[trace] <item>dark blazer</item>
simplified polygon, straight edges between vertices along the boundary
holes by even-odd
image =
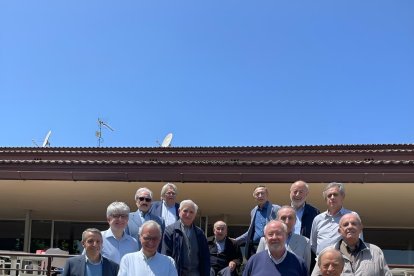
[[[185,245],[184,234],[181,229],[181,222],[180,220],[170,225],[165,228],[165,231],[163,236],[161,253],[168,256],[172,257],[175,261],[178,275],[183,275],[183,270],[184,254],[188,254],[187,250]],[[197,226],[193,225],[198,244],[199,249],[198,256],[191,256],[194,257],[198,257],[199,261],[200,269],[200,276],[210,276],[210,257],[207,240],[205,236],[203,231]]]
[[[78,256],[72,257],[67,260],[63,271],[63,276],[83,276],[85,275],[86,265],[86,256],[84,255],[80,255]],[[112,261],[104,257],[103,256],[102,276],[116,276],[118,272],[119,268],[119,265]]]
[[[304,210],[302,218],[301,229],[300,233],[301,235],[306,237],[309,239],[310,237],[312,225],[314,219],[320,212],[318,209],[311,205],[307,203],[305,203]]]
[[[150,211],[153,214],[162,218],[162,207],[163,201],[154,201],[152,204]],[[179,213],[178,208],[179,210],[179,204],[175,202],[176,216],[177,221],[179,218]]]
[[[225,248],[223,252],[219,253],[217,251],[217,247],[214,236],[208,238],[208,245],[210,253],[210,258],[211,266],[214,270],[216,274],[221,270],[226,267],[228,267],[229,261],[234,261],[237,266],[234,275],[238,275],[237,271],[243,261],[242,253],[239,247],[236,243],[231,241],[227,236],[225,239]]]

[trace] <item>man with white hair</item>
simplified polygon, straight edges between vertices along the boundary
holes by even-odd
[[[128,224],[126,229],[126,233],[127,233],[133,237],[139,239],[138,234],[139,229],[144,222],[149,220],[153,220],[157,222],[161,227],[162,231],[164,230],[164,223],[163,219],[149,212],[151,208],[152,198],[152,191],[144,187],[145,188],[140,188],[136,191],[135,198],[136,204],[139,209],[135,212],[131,212],[129,215],[129,219]],[[140,247],[140,241],[139,244],[139,249]]]
[[[178,276],[174,260],[170,257],[164,255],[157,252],[162,237],[161,232],[161,228],[159,224],[152,220],[148,221],[144,222],[139,231],[139,237],[142,247],[140,251],[127,254],[121,260],[118,276],[127,276],[131,275],[138,276]]]
[[[294,233],[305,236],[305,237],[310,238],[312,223],[314,219],[320,212],[318,209],[306,202],[307,197],[309,193],[309,185],[305,181],[299,180],[291,184],[290,190],[290,194],[291,206],[295,209],[297,218],[295,224]]]
[[[176,201],[178,190],[176,185],[172,183],[166,183],[161,190],[161,201],[154,201],[151,208],[150,212],[155,215],[161,217],[164,221],[166,226],[171,225],[179,219],[179,215],[178,208],[179,210],[179,205]]]
[[[321,251],[319,255],[318,261],[318,265],[320,272],[317,276],[341,276],[343,268],[344,268],[344,259],[340,251],[334,248],[330,247],[328,247]]]
[[[107,231],[102,231],[103,243],[102,251],[102,255],[118,264],[119,264],[121,259],[125,254],[137,251],[138,249],[138,243],[136,238],[132,237],[125,232],[126,227],[128,222],[128,216],[130,209],[124,202],[112,202],[107,208],[106,214],[108,223],[110,227]]]
[[[238,276],[238,269],[243,261],[243,259],[241,251],[237,244],[227,237],[227,224],[223,221],[218,221],[214,223],[213,229],[214,235],[208,239],[208,243],[210,254],[210,259],[212,270],[212,274],[216,275],[225,276]]]
[[[309,240],[305,237],[292,232],[295,225],[296,219],[296,214],[294,208],[286,205],[280,208],[277,213],[277,219],[284,222],[287,227],[287,234],[286,247],[289,251],[293,253],[298,257],[302,258],[307,266],[308,271],[310,271],[311,257],[311,252]],[[264,236],[260,241],[257,251],[258,252],[265,250],[267,247]]]
[[[287,226],[282,221],[276,220],[270,220],[265,227],[264,231],[265,233],[265,237],[268,249],[267,249],[252,256],[248,261],[244,269],[243,276],[253,276],[257,275],[264,276],[271,275],[294,276],[307,276],[308,272],[305,264],[302,258],[298,258],[295,254],[287,250],[285,245],[287,237]]]
[[[362,232],[363,226],[360,218],[358,214],[354,212],[352,212],[342,216],[339,222],[338,232],[340,235],[340,240],[333,247],[341,252],[345,262],[342,274],[344,276],[389,276],[393,276],[389,269],[382,251],[378,246],[364,242],[360,239],[360,235]],[[315,266],[312,276],[320,275],[319,267]]]
[[[191,200],[184,200],[180,203],[179,214],[180,219],[176,222],[166,227],[163,237],[162,248],[161,253],[171,257],[175,260],[178,273],[181,276],[189,275],[194,276],[210,276],[210,255],[206,237],[205,236],[203,231],[193,223],[199,207]]]

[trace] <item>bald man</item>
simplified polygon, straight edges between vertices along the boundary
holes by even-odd
[[[229,238],[227,236],[227,226],[225,222],[221,221],[216,221],[213,228],[214,236],[209,238],[208,243],[210,254],[210,260],[212,269],[214,275],[233,276],[238,275],[238,270],[243,260],[241,251],[238,245]]]
[[[389,269],[382,251],[378,246],[364,242],[360,237],[363,227],[361,220],[358,214],[354,212],[352,212],[342,216],[339,222],[339,227],[338,231],[340,235],[340,239],[334,246],[334,248],[340,251],[344,259],[345,263],[342,273],[342,275],[380,276],[393,276]],[[318,266],[315,266],[311,276],[321,275]]]

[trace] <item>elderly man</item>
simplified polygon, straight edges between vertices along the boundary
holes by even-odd
[[[235,239],[239,246],[245,244],[245,248],[244,252],[247,260],[250,256],[256,253],[257,247],[261,239],[264,235],[264,228],[267,222],[271,220],[276,218],[276,214],[280,206],[272,204],[268,199],[268,192],[267,187],[262,185],[256,187],[253,192],[253,196],[258,204],[251,211],[251,220],[250,225],[247,231],[243,234]]]
[[[166,227],[163,237],[162,249],[161,253],[171,257],[175,260],[178,273],[181,276],[191,275],[192,276],[210,276],[210,257],[207,240],[202,230],[193,223],[199,207],[191,200],[184,200],[180,203],[179,214],[180,219],[176,222]]]
[[[309,240],[306,237],[293,233],[293,229],[295,225],[296,218],[296,214],[294,209],[290,206],[282,206],[277,213],[277,219],[284,222],[287,227],[287,235],[286,246],[287,250],[288,250],[304,260],[307,266],[307,270],[310,271],[311,257],[311,252]],[[265,250],[267,247],[264,236],[260,241],[257,251],[258,252]]]
[[[330,247],[328,247],[321,251],[319,255],[318,262],[318,266],[320,271],[319,276],[341,276],[344,265],[344,260],[342,255],[340,251],[334,248]]]
[[[243,276],[255,275],[268,276],[266,275],[299,276],[307,276],[308,272],[303,259],[297,257],[297,256],[286,249],[285,245],[287,237],[287,227],[282,221],[271,220],[265,227],[265,237],[268,248],[267,250],[260,252],[252,256],[248,261],[244,269]]]
[[[125,233],[125,229],[127,225],[128,221],[128,215],[130,210],[128,206],[123,202],[112,202],[107,208],[106,216],[109,225],[109,229],[105,231],[102,231],[103,241],[102,255],[118,264],[119,264],[122,257],[127,253],[134,252],[138,250],[138,243],[136,239]]]
[[[343,215],[339,222],[339,227],[338,231],[340,235],[340,240],[333,246],[342,253],[345,263],[342,273],[345,276],[351,275],[362,276],[390,276],[392,275],[385,260],[382,250],[375,245],[363,242],[360,238],[360,234],[362,233],[363,226],[360,218],[358,214],[354,212]],[[318,267],[316,267],[311,275],[320,275]]]
[[[119,266],[115,263],[101,255],[102,241],[102,236],[101,232],[97,229],[93,228],[87,228],[82,234],[82,245],[85,251],[85,254],[69,258],[66,262],[63,272],[63,276],[76,276],[83,275],[87,276],[91,275],[96,276],[100,275],[105,276],[117,276]]]
[[[210,254],[210,259],[212,271],[214,271],[214,275],[230,276],[232,275],[234,276],[238,275],[237,271],[243,260],[241,251],[237,244],[227,237],[227,226],[225,222],[221,221],[216,221],[213,228],[214,236],[208,239],[208,243]]]
[[[344,184],[335,182],[333,182],[328,184],[325,188],[323,192],[323,196],[326,201],[328,210],[324,212],[315,217],[312,225],[310,242],[312,251],[317,255],[325,248],[334,244],[340,239],[340,235],[338,232],[338,223],[342,216],[353,211],[343,208],[343,202],[345,198],[345,191]]]
[[[150,212],[155,215],[161,217],[164,221],[166,226],[171,225],[179,219],[179,212],[178,214],[179,205],[176,201],[176,197],[178,193],[177,186],[172,183],[166,183],[161,190],[161,201],[157,201],[153,202]]]
[[[295,209],[297,218],[295,224],[294,233],[305,236],[309,239],[310,238],[312,223],[314,219],[320,212],[319,210],[306,202],[307,197],[309,193],[309,187],[307,183],[301,180],[298,180],[291,185],[290,190],[290,194],[291,206]]]
[[[118,276],[128,276],[132,275],[137,276],[178,276],[174,260],[170,257],[161,254],[157,252],[161,240],[162,234],[160,225],[154,221],[150,220],[145,222],[144,222],[139,231],[139,237],[142,247],[140,251],[128,254],[123,257],[121,261],[120,268]]]
[[[298,180],[291,185],[290,190],[290,194],[291,206],[295,209],[296,213],[296,221],[294,231],[295,234],[303,235],[309,239],[310,237],[312,225],[314,219],[320,212],[319,210],[306,202],[307,197],[309,193],[309,187],[307,183],[301,180]],[[311,250],[311,264],[308,268],[310,272],[315,265],[316,254]]]
[[[134,237],[138,238],[138,233],[139,229],[144,222],[149,220],[153,220],[157,222],[161,227],[162,231],[164,230],[164,223],[163,219],[149,212],[151,207],[152,197],[152,191],[144,187],[145,188],[140,188],[136,191],[135,198],[136,204],[139,209],[135,212],[131,212],[129,215],[129,219],[128,224],[125,232]],[[141,246],[139,242],[139,248]]]

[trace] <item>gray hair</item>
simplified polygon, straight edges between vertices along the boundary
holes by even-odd
[[[83,231],[82,236],[82,242],[85,242],[87,233],[93,233],[100,236],[102,240],[102,235],[101,231],[95,228],[87,228],[87,229]]]
[[[130,211],[130,209],[126,203],[116,201],[112,203],[107,207],[107,211],[106,214],[107,218],[114,214],[123,214],[128,215]]]
[[[268,227],[268,225],[271,225],[269,224],[277,222],[281,223],[283,231],[284,231],[286,235],[288,232],[287,226],[283,221],[279,220],[271,220],[265,225],[264,229],[264,233],[265,233]]]
[[[219,221],[221,220],[217,221],[216,221],[213,226],[214,230],[217,226],[225,226],[223,227],[227,228],[227,224],[223,221]]]
[[[253,191],[253,198],[255,195],[256,190],[260,188],[264,188],[264,189],[266,193],[267,194],[268,194],[268,190],[267,186],[263,185],[259,185],[255,187]]]
[[[144,222],[139,229],[138,233],[139,237],[141,235],[144,228],[152,228],[157,229],[161,237],[162,232],[161,227],[156,221],[152,220],[147,220],[149,221]]]
[[[198,205],[193,202],[192,200],[189,199],[181,201],[179,208],[181,210],[185,207],[191,206],[190,207],[194,208],[195,213],[197,213],[198,209]]]
[[[339,193],[343,196],[345,196],[345,188],[343,183],[335,182],[330,182],[332,183],[327,184],[324,189],[323,192],[323,197],[326,201],[327,196],[326,191],[334,187],[338,187],[339,191]]]
[[[288,209],[293,211],[293,212],[295,216],[295,220],[296,218],[296,213],[295,209],[291,206],[287,205],[283,205],[285,206],[280,207],[278,211],[277,212],[276,217],[279,218],[279,212],[282,210]]]
[[[345,262],[342,253],[340,251],[333,247],[325,247],[320,253],[318,257],[318,259],[317,261],[319,268],[321,264],[321,260],[324,255],[329,252],[334,253],[337,255],[337,259],[340,263],[341,267],[343,268]]]
[[[146,192],[149,193],[149,194],[152,200],[153,196],[153,194],[151,190],[145,187],[142,188],[139,188],[136,192],[135,197],[135,201],[138,201],[136,200],[140,197],[139,196],[142,192]]]
[[[178,194],[178,190],[176,185],[172,183],[167,183],[162,187],[161,192],[161,197],[163,197],[169,188],[173,189],[176,194]]]
[[[360,225],[362,225],[362,221],[358,213],[357,213],[353,211],[349,213],[343,215],[339,221],[339,225],[340,227],[345,216],[352,215],[356,218]]]

